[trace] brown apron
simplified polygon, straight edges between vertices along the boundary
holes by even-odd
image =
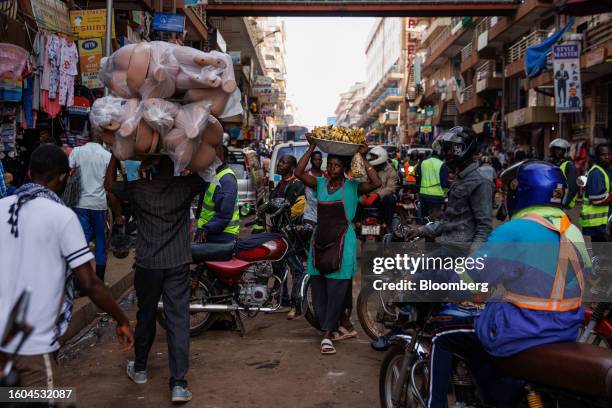
[[[338,201],[324,202],[318,202],[317,215],[317,226],[313,242],[312,252],[313,254],[313,266],[318,270],[321,275],[327,275],[339,271],[341,267],[343,254],[344,241],[349,225],[344,206],[344,186],[342,186],[342,200]]]

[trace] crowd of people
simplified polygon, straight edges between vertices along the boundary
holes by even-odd
[[[384,232],[392,227],[398,191],[406,184],[413,185],[418,198],[419,220],[430,220],[406,228],[401,235],[407,241],[419,236],[442,243],[466,243],[471,251],[494,251],[496,242],[544,242],[560,246],[543,263],[517,272],[501,267],[486,270],[478,277],[493,283],[503,282],[510,291],[505,303],[486,306],[476,317],[440,328],[436,335],[435,374],[431,376],[429,407],[445,407],[453,353],[466,353],[488,374],[487,355],[506,356],[536,345],[575,339],[582,318],[580,298],[590,261],[574,255],[561,272],[557,266],[566,249],[564,242],[571,242],[579,254],[586,253],[584,234],[594,242],[607,241],[607,225],[612,206],[610,190],[611,146],[606,144],[596,146],[586,182],[580,212],[581,231],[571,223],[565,212],[575,207],[580,194],[577,180],[580,171],[568,157],[569,143],[561,138],[551,142],[549,161],[530,160],[517,153],[512,156],[481,154],[478,139],[471,130],[458,127],[442,134],[433,143],[431,156],[390,157],[384,147],[362,145],[358,153],[365,162],[365,178],[349,179],[350,157],[327,154],[325,170],[323,156],[308,135],[309,148],[302,157],[280,156],[276,169],[282,180],[269,192],[269,199],[284,198],[291,207],[291,216],[311,236],[306,262],[291,260],[292,288],[285,288],[282,303],[292,320],[301,314],[297,290],[303,272],[311,276],[314,311],[321,328],[320,354],[336,354],[335,342],[358,335],[351,321],[352,283],[357,273],[357,236],[353,224],[361,207],[377,206]],[[54,144],[43,144],[33,152],[29,165],[29,181],[15,189],[8,174],[0,176],[0,217],[0,328],[5,326],[14,299],[28,287],[35,294],[27,316],[34,329],[15,364],[25,386],[45,386],[53,381],[59,337],[66,332],[76,288],[117,321],[117,337],[127,350],[133,346],[135,358],[126,365],[127,376],[137,384],[147,383],[147,359],[155,338],[157,305],[163,299],[167,334],[171,399],[177,403],[191,400],[186,378],[189,364],[189,318],[191,243],[232,243],[240,236],[237,178],[228,162],[228,148],[222,144],[217,149],[216,182],[206,182],[196,174],[174,175],[174,165],[167,156],[153,157],[137,164],[137,171],[120,162],[94,138],[68,154]],[[134,286],[138,302],[137,321],[134,334],[124,313],[116,304],[105,285],[108,246],[105,231],[107,205],[111,208],[115,225],[122,226],[132,217],[138,229],[134,258],[135,268]],[[79,186],[71,209],[63,204],[62,195],[71,180]],[[560,272],[573,277],[559,296],[549,297]],[[486,328],[501,315],[514,324],[492,335]],[[527,273],[541,274],[543,284],[536,287],[522,284]],[[197,202],[195,234],[190,231],[190,212],[195,198]],[[493,230],[493,214],[497,205],[500,222],[509,216],[511,220]],[[16,346],[16,340],[0,350],[0,363]],[[385,348],[389,337],[384,335],[373,343],[374,348]],[[496,190],[503,190],[505,199],[496,201]],[[94,255],[88,243],[95,241]],[[555,320],[543,317],[554,312]],[[461,325],[461,333],[451,329]]]

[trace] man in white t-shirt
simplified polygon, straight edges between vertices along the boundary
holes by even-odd
[[[93,303],[112,316],[118,323],[116,331],[120,343],[125,345],[126,352],[133,345],[133,336],[127,317],[112,298],[108,290],[96,276],[89,260],[93,258],[77,218],[71,209],[64,206],[59,197],[65,187],[69,168],[68,158],[58,146],[44,143],[31,154],[29,170],[31,182],[20,187],[14,195],[0,200],[0,332],[6,328],[8,316],[15,302],[24,290],[30,289],[31,297],[25,321],[35,329],[19,351],[15,364],[22,386],[52,387],[56,368],[54,353],[59,349],[58,338],[66,332],[72,310],[74,274],[78,280],[81,292],[90,297]],[[18,336],[4,348],[0,348],[0,368],[8,355],[14,352],[22,337]]]
[[[111,158],[111,153],[104,149],[100,143],[98,138],[94,136],[92,140],[83,146],[74,148],[69,158],[70,167],[79,171],[81,188],[79,201],[74,209],[85,234],[86,241],[90,242],[95,235],[95,249],[96,275],[104,282],[106,266],[106,249],[105,220],[107,205],[106,191],[104,189],[104,177]]]

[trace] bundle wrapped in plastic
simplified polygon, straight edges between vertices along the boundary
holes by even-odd
[[[231,93],[236,89],[236,85],[231,58],[229,55],[215,51],[207,53],[188,47],[177,46],[174,50],[174,54],[180,65],[180,71],[177,77],[176,85],[178,89],[184,90],[204,88],[216,88],[220,87],[225,93]]]
[[[179,73],[179,64],[173,52],[177,45],[160,41],[154,41],[147,44],[150,48],[150,57],[146,79],[138,91],[143,99],[150,98],[165,98],[173,96],[176,90],[176,79]]]
[[[107,96],[94,100],[89,117],[94,134],[100,134],[105,131],[116,132],[122,127],[127,117],[136,121],[140,119],[139,112],[139,100],[135,99],[127,99],[111,96]],[[129,133],[129,127],[125,127],[124,133]]]
[[[138,96],[137,92],[130,90],[127,83],[127,76],[132,54],[138,44],[130,44],[120,48],[109,57],[101,58],[100,65],[99,77],[102,83],[110,89],[113,94],[125,98],[133,98]]]
[[[175,117],[179,110],[179,105],[159,98],[153,98],[151,99],[147,99],[142,102],[143,118],[149,126],[159,133],[163,138],[174,126]]]
[[[193,139],[199,137],[207,126],[209,120],[211,103],[206,101],[199,102],[188,104],[181,107],[178,111],[175,118],[175,127],[184,130],[186,137]]]
[[[362,178],[366,176],[366,172],[364,160],[362,154],[357,153],[353,157],[351,161],[351,167],[349,173],[349,179],[358,179]]]

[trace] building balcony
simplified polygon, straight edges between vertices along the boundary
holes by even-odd
[[[437,36],[432,40],[430,45],[427,49],[428,53],[423,65],[423,73],[426,74],[431,72],[459,52],[466,45],[470,42],[471,38],[470,22],[463,25],[460,19],[459,23],[453,18],[454,23],[443,28]]]
[[[460,114],[466,113],[476,109],[482,106],[483,102],[482,97],[478,95],[475,91],[474,84],[464,87],[458,97],[458,102],[457,107]]]
[[[495,71],[495,61],[487,60],[480,63],[476,68],[475,82],[476,84],[476,93],[479,94],[488,91],[497,91],[503,89],[503,74]]]
[[[489,43],[494,43],[500,46],[515,41],[534,28],[535,23],[547,14],[554,10],[553,0],[526,0],[519,5],[513,17],[491,17],[491,26],[487,35]]]
[[[433,18],[428,28],[423,32],[418,48],[423,49],[427,48],[430,44],[431,40],[437,37],[437,36],[445,27],[450,26],[451,22],[451,17],[443,17],[441,18]]]
[[[553,124],[558,122],[558,116],[555,112],[555,108],[551,106],[535,106],[531,107],[525,107],[506,114],[506,120],[508,128],[514,128],[527,126],[535,124]]]
[[[476,45],[473,41],[468,44],[461,51],[461,59],[460,72],[463,73],[474,67],[484,60],[495,60],[495,50],[490,48],[486,48],[480,51],[476,49]]]
[[[583,67],[582,76],[583,83],[587,82],[608,74],[612,69],[612,25],[609,20],[603,22],[601,18],[597,23],[593,23],[584,34],[583,53],[581,57],[581,66]]]
[[[379,121],[381,125],[386,126],[393,126],[398,125],[399,116],[399,112],[397,111],[386,111],[388,112],[381,113],[379,116]]]
[[[505,77],[521,76],[525,74],[524,70],[525,64],[524,58],[527,48],[540,42],[548,37],[548,31],[544,30],[538,30],[530,33],[512,45],[506,52],[506,65],[504,71]]]

